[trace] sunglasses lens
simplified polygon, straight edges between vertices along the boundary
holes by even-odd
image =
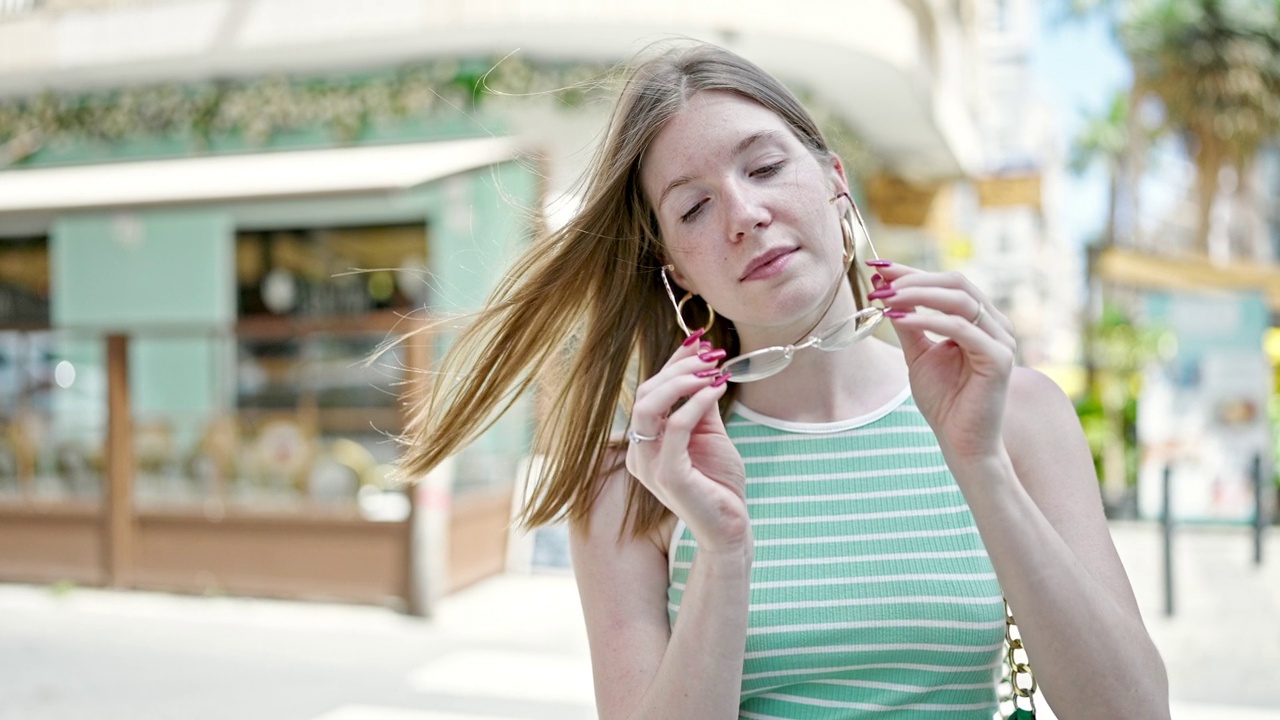
[[[721,369],[729,372],[729,381],[740,383],[756,381],[772,376],[780,372],[790,364],[793,352],[785,348],[778,347],[760,350],[740,356],[721,366]]]
[[[883,319],[883,312],[880,308],[868,307],[819,335],[814,345],[825,351],[833,351],[846,348],[870,334]]]

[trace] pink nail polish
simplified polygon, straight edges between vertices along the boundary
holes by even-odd
[[[705,331],[705,328],[699,328],[692,333],[682,342],[682,346],[687,347],[691,346],[701,338]]]
[[[717,378],[711,382],[711,387],[718,387],[726,383],[729,379],[731,373],[725,372],[716,377]]]
[[[718,374],[721,372],[719,368],[711,368],[694,372],[693,375],[699,378],[707,378]]]
[[[905,311],[897,310],[888,310],[884,312],[884,316],[894,319],[899,319],[907,316],[909,313]]]
[[[892,262],[887,260],[877,260],[867,260],[866,265],[873,267],[888,267],[892,265]]]
[[[725,350],[721,349],[711,351],[702,353],[697,357],[706,362],[714,362],[723,359],[727,354]]]
[[[699,346],[699,352],[705,352],[709,351],[713,349],[712,343],[706,341],[702,341]]]
[[[883,278],[880,274],[876,273],[871,276],[870,280],[872,284],[877,286],[883,282]]]
[[[896,295],[896,290],[887,286],[872,292],[867,295],[868,299],[875,300],[888,298]]]

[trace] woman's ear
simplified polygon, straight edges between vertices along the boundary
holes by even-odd
[[[831,159],[832,171],[835,193],[836,195],[849,192],[849,187],[845,167],[840,157],[836,153],[831,153]]]

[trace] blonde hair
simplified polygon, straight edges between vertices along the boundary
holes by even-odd
[[[606,135],[584,183],[584,204],[572,220],[535,243],[514,265],[470,325],[463,330],[440,365],[440,381],[418,400],[408,426],[400,472],[405,477],[420,476],[480,436],[517,398],[537,382],[544,410],[534,437],[535,452],[546,455],[540,478],[519,518],[527,528],[564,518],[584,524],[607,475],[619,468],[605,465],[622,443],[612,435],[619,411],[629,414],[637,378],[656,374],[683,339],[658,275],[664,256],[656,217],[641,187],[640,160],[661,129],[696,93],[714,90],[734,93],[777,113],[806,148],[821,158],[832,158],[829,146],[812,117],[784,85],[751,62],[715,46],[700,44],[661,50],[633,67],[613,111]],[[629,489],[626,526],[636,536],[655,529],[669,511],[637,481]],[[733,356],[739,349],[732,323],[720,317],[706,338]],[[686,313],[690,326],[705,324],[705,306]],[[730,390],[720,403],[726,413],[735,394]],[[860,298],[856,270],[850,270],[855,298]]]

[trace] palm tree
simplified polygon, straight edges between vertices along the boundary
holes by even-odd
[[[1100,162],[1107,170],[1109,186],[1107,220],[1105,229],[1099,244],[1103,250],[1115,245],[1117,229],[1117,208],[1121,182],[1125,174],[1130,144],[1129,119],[1129,97],[1127,92],[1118,92],[1113,98],[1105,113],[1089,118],[1073,142],[1069,168],[1079,175]]]
[[[1134,97],[1154,96],[1164,104],[1166,127],[1182,136],[1195,165],[1197,211],[1193,250],[1207,255],[1211,208],[1219,190],[1219,174],[1223,167],[1233,168],[1241,182],[1239,191],[1247,193],[1251,167],[1263,143],[1280,133],[1280,0],[1129,0],[1120,27],[1120,36],[1135,70]]]

